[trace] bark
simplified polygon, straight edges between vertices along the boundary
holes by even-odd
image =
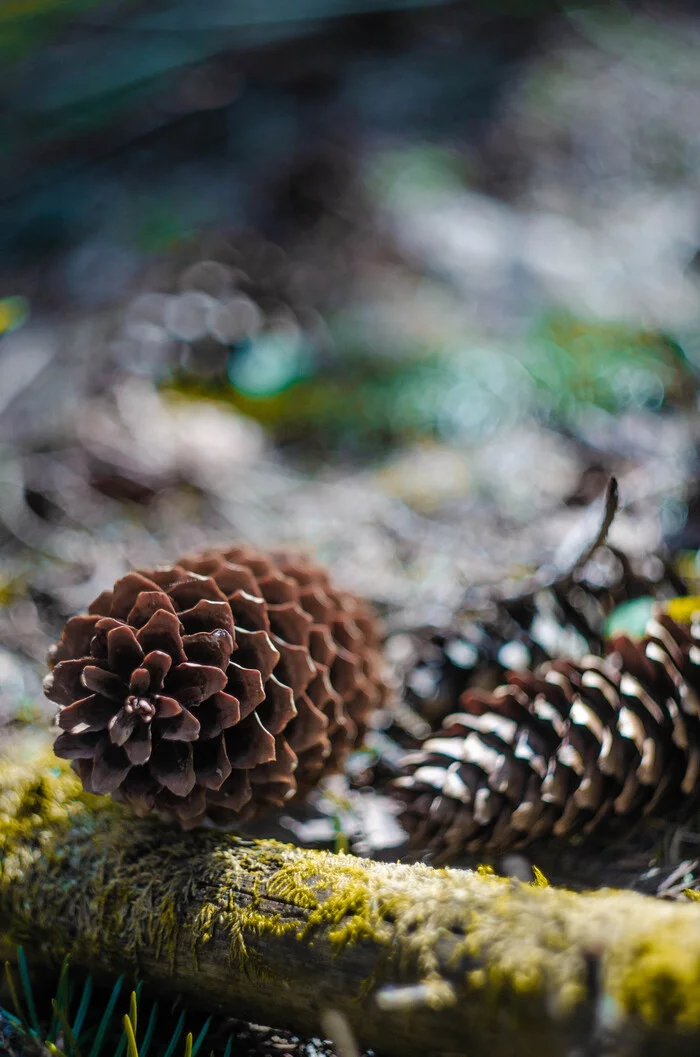
[[[379,863],[204,830],[183,834],[155,819],[139,821],[107,799],[82,794],[77,779],[36,740],[25,739],[0,766],[0,933],[5,948],[22,941],[29,952],[57,962],[70,950],[73,962],[109,975],[126,969],[160,991],[183,994],[190,1003],[313,1036],[342,1013],[360,1043],[386,1055],[520,1055],[696,1053],[700,1051],[700,906],[664,902],[628,892],[578,893],[495,878],[487,873]]]

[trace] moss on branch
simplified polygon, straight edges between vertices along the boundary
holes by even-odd
[[[108,973],[128,969],[158,989],[181,992],[208,1007],[311,1034],[317,1033],[324,1010],[341,1010],[362,1042],[386,1053],[559,1054],[581,1040],[616,1038],[625,1052],[697,1053],[700,1046],[700,905],[664,903],[628,892],[604,891],[582,895],[549,887],[540,878],[530,885],[495,877],[485,870],[473,872],[379,863],[205,830],[184,834],[154,819],[138,820],[113,802],[84,793],[77,778],[38,739],[24,739],[0,765],[0,934],[58,961],[70,950],[74,961]]]

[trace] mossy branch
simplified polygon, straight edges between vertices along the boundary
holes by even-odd
[[[531,885],[498,879],[486,873],[383,864],[205,831],[183,834],[155,820],[137,821],[114,803],[82,793],[77,779],[37,741],[24,740],[0,767],[0,932],[6,945],[17,942],[57,961],[69,950],[74,963],[112,974],[127,969],[157,989],[184,994],[191,1003],[307,1034],[318,1034],[326,1011],[343,1013],[359,1041],[385,1054],[558,1055],[574,1051],[621,1053],[698,1053],[700,1048],[700,906],[664,903],[631,893],[608,891],[583,895],[548,887],[541,878]]]

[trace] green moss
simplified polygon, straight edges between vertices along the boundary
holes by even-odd
[[[306,948],[325,943],[335,960],[350,957],[358,944],[374,948],[373,972],[363,985],[365,991],[388,981],[423,981],[436,1003],[469,1002],[476,1020],[536,1025],[545,1016],[570,1017],[601,996],[589,994],[591,959],[601,964],[602,997],[623,1013],[651,1025],[700,1032],[700,907],[666,903],[625,892],[579,894],[549,887],[539,873],[531,884],[495,877],[488,868],[475,872],[375,863],[343,854],[307,851],[269,840],[251,840],[206,830],[185,834],[154,819],[137,821],[111,800],[86,795],[70,769],[56,762],[44,744],[24,742],[24,759],[14,750],[12,762],[0,763],[0,930],[15,941],[39,942],[59,959],[67,951],[96,963],[105,947],[120,951],[126,967],[136,968],[148,949],[175,962],[187,956],[195,972],[202,953],[214,941],[227,943],[232,965],[257,981],[281,982],[285,962],[268,958],[271,936]]]

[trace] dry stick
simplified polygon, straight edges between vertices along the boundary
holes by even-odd
[[[576,527],[576,537],[585,532],[586,524],[594,511],[598,511],[594,525],[569,561],[554,566],[546,564],[521,582],[513,593],[505,594],[497,585],[477,584],[478,597],[472,597],[475,585],[470,585],[455,612],[475,613],[484,606],[486,600],[511,605],[529,600],[541,590],[565,585],[571,582],[578,571],[582,569],[598,548],[604,544],[613,521],[619,508],[619,491],[616,477],[610,477],[603,496],[587,507],[586,516]],[[420,627],[399,624],[393,625],[388,617],[386,621],[392,634],[407,632],[423,635],[425,639],[434,633],[435,627],[431,625]]]
[[[619,491],[616,477],[610,477],[607,484],[604,495],[586,510],[589,518],[597,507],[598,513],[594,526],[587,539],[580,544],[577,553],[570,559],[553,568],[545,565],[519,586],[517,591],[512,595],[504,596],[499,600],[509,603],[524,601],[543,589],[564,585],[573,579],[577,571],[583,568],[598,548],[604,544],[613,521],[619,508]],[[585,531],[586,519],[577,528],[576,536],[581,530]]]
[[[82,793],[77,777],[47,751],[46,742],[24,736],[0,763],[0,943],[4,957],[17,941],[42,962],[59,961],[70,950],[73,963],[107,975],[130,970],[154,988],[206,1008],[311,1035],[318,1033],[330,1009],[360,1044],[396,1056],[453,1054],[556,1057],[604,1036],[624,1041],[624,1053],[697,1054],[700,1038],[700,906],[665,902],[624,891],[582,895],[466,871],[377,863],[265,841],[252,841],[207,830],[184,834],[153,819],[138,821],[109,800]]]
[[[601,520],[596,532],[588,544],[579,555],[572,568],[571,573],[584,566],[598,548],[605,542],[609,530],[619,507],[619,491],[616,477],[610,477],[604,494]]]

